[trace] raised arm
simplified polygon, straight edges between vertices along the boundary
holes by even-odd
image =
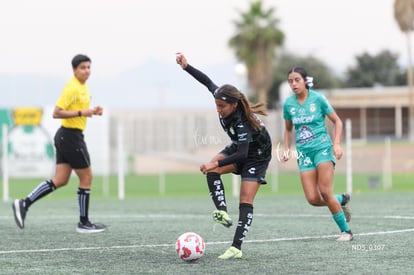
[[[198,81],[205,86],[206,86],[209,91],[213,94],[214,92],[218,87],[209,77],[202,72],[188,64],[188,63],[185,57],[182,53],[177,53],[176,56],[176,63],[180,65],[182,69],[186,71]]]

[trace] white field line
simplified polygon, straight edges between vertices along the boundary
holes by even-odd
[[[136,245],[114,246],[103,247],[101,246],[97,247],[65,248],[43,249],[16,250],[0,250],[0,255],[9,254],[34,253],[52,253],[57,252],[76,251],[105,250],[133,249],[138,248],[147,248],[168,247],[172,247],[176,244],[143,244],[141,245]],[[297,241],[315,239],[325,239],[339,237],[336,235],[323,235],[321,236],[305,236],[299,237],[279,238],[259,240],[246,240],[245,243],[259,243],[272,242],[293,241]],[[375,235],[398,234],[412,232],[414,232],[414,228],[407,229],[384,231],[370,232],[354,234],[354,236],[370,236]],[[216,242],[206,242],[206,245],[224,244],[228,244],[228,241],[220,241]]]
[[[120,214],[110,214],[106,215],[97,214],[93,215],[94,220],[99,219],[125,219],[125,217],[132,219],[146,219],[150,218],[155,219],[166,219],[189,218],[204,218],[207,216],[203,214],[148,214]],[[254,216],[257,217],[289,218],[295,219],[296,218],[330,218],[333,216],[329,214],[266,214],[255,213]],[[391,215],[377,216],[371,215],[352,215],[352,219],[385,219],[408,220],[414,220],[414,216],[401,216],[397,215],[393,216]],[[53,219],[58,220],[66,220],[76,218],[78,217],[76,213],[72,215],[37,215],[36,218],[38,220],[49,220]],[[14,218],[10,216],[1,215],[0,220],[9,220]]]

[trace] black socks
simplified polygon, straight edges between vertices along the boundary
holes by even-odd
[[[252,224],[253,214],[253,205],[251,204],[245,203],[241,203],[239,206],[239,218],[237,226],[232,245],[233,246],[240,250],[241,250],[241,246],[250,228],[251,222]]]
[[[207,181],[209,190],[210,192],[210,196],[212,199],[215,205],[216,209],[221,210],[223,210],[227,212],[227,207],[226,203],[225,196],[224,186],[221,179],[220,174],[213,172],[208,172],[206,178],[207,176]]]
[[[50,179],[40,183],[28,196],[24,201],[24,206],[27,211],[30,206],[31,204],[50,193],[54,191],[56,188],[52,180]]]
[[[241,248],[242,243],[247,235],[251,225],[253,217],[253,205],[248,203],[241,203],[239,206],[239,218],[237,226],[232,245],[238,249],[242,249]],[[207,175],[207,181],[211,197],[215,205],[217,210],[223,210],[227,212],[227,207],[225,197],[224,186],[221,179],[220,175],[218,173],[210,172]]]
[[[78,201],[80,216],[80,222],[83,224],[87,223],[89,219],[88,218],[89,201],[90,195],[90,189],[86,189],[78,188],[77,194],[78,196]]]

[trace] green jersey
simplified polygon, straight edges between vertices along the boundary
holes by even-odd
[[[283,107],[284,119],[288,121],[291,121],[294,127],[296,136],[296,147],[297,151],[303,151],[308,152],[332,146],[332,141],[327,131],[325,123],[325,117],[335,111],[334,110],[326,98],[321,94],[313,90],[309,89],[308,96],[305,101],[301,104],[297,101],[295,93],[286,99]]]

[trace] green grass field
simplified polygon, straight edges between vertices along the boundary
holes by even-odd
[[[127,198],[155,196],[173,196],[198,195],[203,196],[207,194],[207,189],[204,175],[198,173],[196,174],[177,174],[155,175],[128,175],[125,179],[125,193]],[[300,183],[299,174],[282,173],[277,176],[271,174],[266,177],[268,184],[263,186],[260,190],[260,194],[302,194],[302,188]],[[353,192],[360,193],[385,192],[382,184],[381,175],[363,174],[355,174],[353,177]],[[117,176],[111,176],[107,178],[97,177],[94,178],[93,189],[93,196],[97,198],[117,198],[118,190],[117,181]],[[10,179],[10,198],[17,198],[25,196],[44,179]],[[412,174],[394,174],[392,177],[393,184],[391,192],[414,192],[414,173]],[[77,178],[73,176],[67,186],[52,194],[53,198],[59,199],[64,198],[71,198],[76,191],[77,187]],[[336,174],[334,186],[336,192],[343,193],[346,189],[346,177],[342,174]],[[229,194],[231,191],[231,175],[223,175],[223,181]],[[377,188],[370,187],[369,180],[373,176],[379,178],[379,184]]]
[[[77,181],[73,178],[68,186],[57,191],[33,205],[28,214],[25,229],[21,230],[16,227],[12,214],[10,202],[0,204],[0,226],[3,236],[0,240],[0,274],[254,274],[412,274],[412,260],[414,256],[414,216],[412,211],[414,190],[412,176],[398,175],[393,178],[393,190],[385,192],[382,188],[370,189],[367,182],[369,175],[360,177],[355,183],[351,204],[353,215],[350,226],[355,235],[354,241],[347,243],[335,242],[338,231],[326,207],[316,208],[307,204],[302,193],[297,175],[286,175],[279,177],[279,192],[273,192],[271,185],[262,187],[255,200],[253,225],[243,246],[243,260],[221,261],[216,258],[231,244],[235,228],[228,229],[213,222],[211,218],[212,204],[206,190],[203,175],[166,175],[165,194],[159,195],[159,176],[127,177],[126,199],[122,201],[116,199],[116,178],[109,178],[109,194],[104,194],[102,180],[97,177],[90,208],[90,214],[93,221],[106,224],[109,230],[100,234],[78,234],[75,230],[78,214],[75,194]],[[206,254],[197,262],[189,264],[180,260],[175,253],[175,240],[181,233],[194,230],[206,241]],[[11,198],[26,196],[40,180],[14,180],[9,181]],[[230,178],[225,178],[228,197],[229,212],[235,221],[238,214],[238,199],[231,197]],[[336,179],[336,190],[343,193],[346,181],[339,174]]]

